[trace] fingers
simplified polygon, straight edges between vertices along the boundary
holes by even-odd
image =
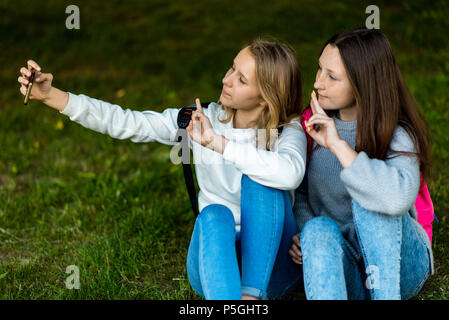
[[[311,106],[313,114],[318,114],[327,115],[324,110],[324,108],[323,110],[319,104],[318,99],[317,99],[315,91],[312,91],[311,98],[312,98],[311,102]]]
[[[294,262],[299,265],[302,265],[302,259],[294,258],[292,258],[293,262]]]
[[[302,257],[302,253],[300,247],[299,247],[294,244],[293,244],[291,248],[291,249],[294,253],[296,256],[301,257]]]
[[[41,69],[39,65],[34,61],[32,60],[28,60],[28,62],[27,60],[28,70],[35,69],[37,71],[41,71]]]
[[[45,74],[39,71],[36,71],[35,76],[35,81],[37,82],[41,82],[49,78],[50,74]]]
[[[40,82],[41,82],[47,79],[52,78],[52,75],[48,73],[46,74],[43,73],[39,71],[30,70],[29,70],[24,67],[23,67],[20,69],[21,77],[18,78],[19,83],[22,83],[26,85],[29,83],[29,80],[33,71],[35,72],[35,81]]]
[[[203,113],[203,110],[201,105],[200,100],[199,98],[195,98],[197,99],[195,100],[197,109],[196,111],[202,113]]]
[[[20,71],[22,75],[23,76],[30,77],[31,75],[31,71],[27,69],[24,67],[23,66],[20,70]]]
[[[297,254],[294,250],[292,245],[292,247],[289,251],[289,254],[294,262],[297,264],[302,264],[302,256]]]
[[[25,96],[27,91],[27,89],[23,84],[20,88],[20,92]]]
[[[292,239],[295,245],[296,244],[298,246],[300,246],[300,235],[299,233],[295,235],[292,237]]]
[[[23,85],[25,86],[28,85],[29,81],[29,80],[23,77],[19,76],[18,78],[18,82]]]
[[[17,81],[22,85],[26,87],[29,85],[30,81],[31,72],[24,68],[21,69],[22,76],[17,77]],[[39,83],[43,82],[44,81],[49,80],[51,81],[53,77],[50,73],[45,74],[40,72],[36,72],[34,80],[34,82]]]
[[[192,114],[191,121],[192,125],[192,129],[195,131],[201,131],[201,127],[202,123],[201,118],[201,114],[196,111],[193,111]]]
[[[319,131],[320,126],[327,127],[331,125],[332,119],[326,115],[324,115],[317,113],[312,116],[308,121],[305,121],[307,132],[309,132],[312,130]]]
[[[193,139],[193,122],[194,121],[190,120],[189,124],[186,128],[186,130],[192,139]]]
[[[302,253],[300,247],[300,235],[299,233],[295,235],[292,238],[293,243],[289,251],[289,255],[291,256],[293,261],[298,264],[302,264]]]
[[[210,127],[210,126],[208,122],[208,117],[203,113],[202,109],[198,110],[194,110],[192,113],[192,118],[194,127],[199,123],[205,129],[209,129]],[[201,109],[201,105],[199,103],[199,99],[197,99],[197,106],[199,105]]]
[[[52,75],[48,73],[49,74],[45,74],[41,72],[41,68],[36,62],[32,60],[28,60],[27,63],[27,68],[23,67],[20,69],[21,77],[18,78],[18,81],[20,84],[27,85],[29,84],[29,80],[31,76],[32,72],[35,72],[35,81],[37,82],[41,82],[49,79],[52,80]]]
[[[312,110],[313,115],[317,113],[315,106],[314,100],[313,98],[315,95],[315,91],[312,91],[311,96],[310,106]]]

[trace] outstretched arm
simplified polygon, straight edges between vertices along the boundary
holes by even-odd
[[[21,86],[20,91],[25,96],[32,70],[35,72],[35,80],[31,90],[30,99],[38,100],[68,116],[72,120],[80,124],[85,127],[118,139],[130,139],[134,142],[147,142],[156,141],[165,144],[172,145],[176,143],[175,139],[177,128],[177,115],[179,111],[177,108],[167,109],[161,113],[153,111],[135,111],[128,109],[124,109],[120,106],[86,96],[81,94],[77,95],[63,91],[52,86],[53,75],[50,73],[42,73],[41,68],[36,62],[28,60],[28,69],[24,67],[20,69],[21,76],[17,79]]]

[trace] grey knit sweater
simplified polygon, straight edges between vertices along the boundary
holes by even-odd
[[[307,195],[302,194],[299,187],[295,194],[294,214],[300,231],[309,219],[316,216],[325,216],[334,220],[338,225],[344,237],[351,244],[355,258],[360,259],[361,255],[352,216],[351,197],[365,209],[390,215],[399,216],[410,212],[416,223],[425,234],[424,229],[416,222],[417,217],[414,205],[419,189],[420,179],[419,163],[416,157],[402,155],[384,161],[376,159],[370,159],[365,152],[360,152],[352,164],[344,170],[335,155],[325,148],[319,147],[311,153],[306,173]],[[392,150],[414,152],[414,144],[404,128],[397,126],[390,146]],[[346,122],[334,117],[336,127],[342,139],[346,141],[351,147],[355,148],[357,121]],[[427,244],[431,256],[431,248],[429,240]]]

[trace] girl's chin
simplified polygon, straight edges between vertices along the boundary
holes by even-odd
[[[325,103],[324,99],[321,101],[319,101],[321,108],[327,111],[338,110],[339,108],[340,107],[327,103],[327,100]]]
[[[230,101],[229,97],[225,95],[222,93],[220,96],[220,101],[224,104],[230,104],[231,101]]]

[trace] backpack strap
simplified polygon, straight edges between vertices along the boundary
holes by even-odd
[[[313,113],[310,106],[309,107],[305,109],[301,115],[302,118],[301,123],[303,129],[306,136],[307,142],[307,164],[309,161],[311,152],[312,152],[313,143],[313,139],[307,132],[305,122],[309,120],[313,114]]]
[[[312,151],[313,142],[313,138],[307,133],[305,122],[309,120],[313,113],[310,107],[309,105],[309,107],[305,109],[301,115],[302,119],[301,120],[301,125],[303,129],[306,136],[307,142],[307,150],[306,163],[306,167],[310,159],[310,155]],[[306,195],[307,193],[307,174],[306,174],[297,190],[300,193]]]
[[[182,159],[183,170],[185,181],[191,204],[192,209],[197,217],[199,213],[198,204],[198,200],[196,196],[196,192],[190,160],[190,148],[189,144],[188,135],[186,129],[191,119],[192,112],[196,110],[196,104],[186,107],[180,109],[178,113],[177,122],[179,128],[176,135],[176,139],[181,145],[180,151]],[[208,108],[210,101],[201,103],[202,108]]]
[[[422,172],[420,174],[420,186],[418,194],[414,204],[417,212],[417,220],[421,225],[424,229],[429,237],[430,242],[432,242],[432,222],[436,217],[434,208],[432,200],[426,183],[424,180]],[[439,221],[436,219],[437,223]]]

